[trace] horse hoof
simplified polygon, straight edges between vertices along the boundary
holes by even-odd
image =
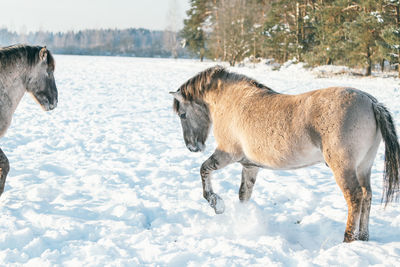
[[[369,234],[367,233],[361,233],[358,238],[358,240],[363,241],[368,241],[369,239]]]
[[[212,194],[209,199],[210,206],[214,209],[216,214],[222,214],[224,212],[225,208],[224,202],[223,199],[216,194]]]
[[[343,242],[345,243],[349,243],[357,240],[357,237],[353,234],[351,234],[345,233]]]
[[[246,203],[250,200],[250,196],[240,195],[239,194],[239,199],[241,203]]]

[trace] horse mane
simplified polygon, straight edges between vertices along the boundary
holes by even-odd
[[[244,82],[249,84],[254,87],[264,90],[268,93],[275,93],[275,91],[260,83],[253,79],[241,74],[234,73],[227,71],[223,66],[217,65],[205,70],[197,74],[181,85],[178,91],[180,91],[184,99],[188,101],[194,101],[201,100],[205,93],[211,90],[217,90],[220,88],[214,83],[220,80],[226,83],[235,83]],[[174,99],[173,109],[178,113],[179,107],[179,100]]]
[[[4,68],[5,67],[15,64],[16,60],[23,59],[25,58],[29,67],[36,65],[40,60],[39,56],[40,50],[44,47],[38,46],[23,45],[19,44],[20,45],[14,45],[6,47],[0,48],[0,67]],[[55,66],[55,61],[52,55],[48,49],[47,51],[47,64],[49,69],[54,70]]]

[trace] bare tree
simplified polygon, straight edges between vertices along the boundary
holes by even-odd
[[[260,9],[255,0],[219,0],[214,11],[214,18],[215,22],[211,34],[210,41],[210,47],[216,55],[220,55],[220,59],[227,61],[233,66],[237,63],[241,61],[247,56],[252,55],[256,58],[258,37],[262,29],[258,21],[260,21]],[[222,56],[220,52],[222,49]]]
[[[178,53],[179,43],[177,39],[177,36],[179,24],[179,5],[177,1],[178,0],[170,0],[169,3],[169,10],[167,16],[167,26],[165,30],[164,37],[165,46],[169,51],[170,49],[171,54],[174,58],[178,58]]]

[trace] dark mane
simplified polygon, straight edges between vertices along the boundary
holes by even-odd
[[[179,90],[186,101],[187,100],[192,101],[201,97],[202,97],[205,92],[211,89],[212,80],[217,76],[219,77],[226,76],[228,72],[226,71],[224,67],[217,65],[218,66],[211,67],[199,73],[191,78],[180,86]]]
[[[266,92],[274,92],[273,90],[262,84],[253,79],[241,74],[233,73],[229,72],[223,66],[216,65],[205,70],[199,73],[180,86],[179,90],[186,101],[194,101],[198,100],[202,98],[205,92],[218,88],[217,84],[214,83],[220,80],[226,83],[234,83],[245,82],[250,84],[260,89],[266,90]],[[174,102],[173,107],[177,113],[179,109],[179,103],[175,98]]]
[[[22,59],[26,59],[26,61],[29,67],[36,65],[39,61],[39,52],[43,47],[39,46],[21,45],[15,45],[11,46],[0,48],[0,68],[7,67],[13,65],[17,61]],[[55,66],[55,62],[53,57],[47,49],[47,62],[49,70],[54,70]]]

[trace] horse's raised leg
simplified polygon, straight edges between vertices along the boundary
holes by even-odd
[[[243,165],[242,174],[242,178],[240,187],[239,192],[239,198],[241,202],[245,202],[249,200],[251,196],[252,192],[256,179],[257,174],[259,169],[258,167],[251,166],[247,166]]]
[[[204,198],[209,202],[210,206],[214,209],[216,214],[220,214],[223,213],[225,208],[223,200],[218,195],[213,192],[211,181],[211,176],[212,172],[219,169],[224,167],[233,162],[231,157],[228,153],[221,151],[217,149],[202,165],[200,170],[200,174],[202,179],[203,193]]]
[[[339,170],[334,170],[334,175],[337,183],[341,189],[343,193],[348,206],[348,215],[345,233],[344,236],[344,242],[351,242],[358,239],[359,229],[361,210],[363,198],[363,191],[361,187],[357,178],[355,170],[347,169],[341,169]]]
[[[7,158],[3,151],[0,148],[0,195],[3,193],[5,185],[6,178],[10,168],[8,159]]]

